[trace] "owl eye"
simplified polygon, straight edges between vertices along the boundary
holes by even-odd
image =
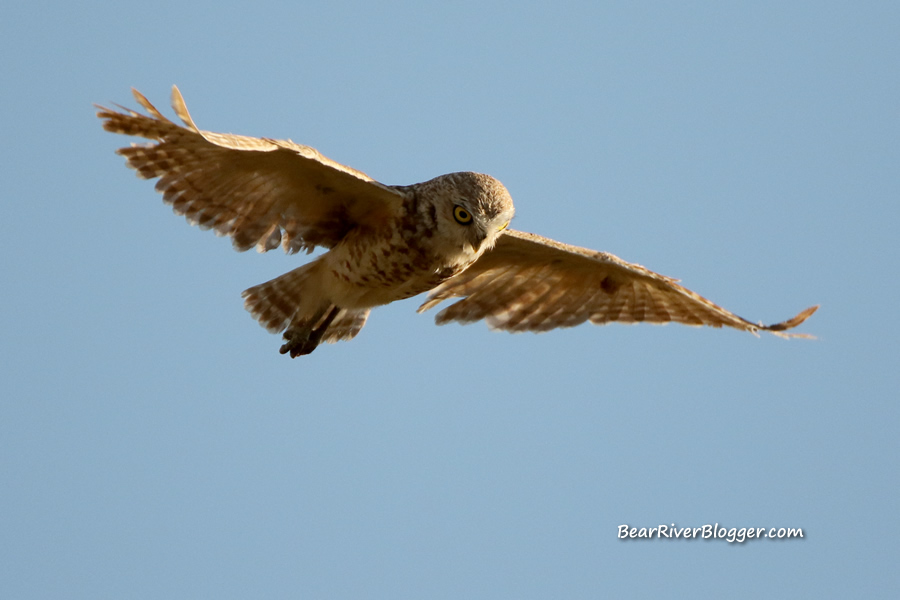
[[[464,225],[469,225],[472,221],[472,215],[466,210],[462,207],[458,205],[454,207],[454,217],[457,222]]]

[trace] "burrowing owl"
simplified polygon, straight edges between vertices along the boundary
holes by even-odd
[[[486,321],[491,328],[511,331],[541,331],[583,323],[634,322],[666,323],[672,321],[690,325],[728,326],[754,333],[762,329],[782,336],[799,335],[782,333],[804,322],[818,307],[813,307],[784,322],[768,326],[747,321],[661,275],[609,254],[571,246],[532,234],[506,229],[514,213],[513,201],[502,183],[489,176],[470,172],[453,173],[411,186],[386,186],[363,173],[330,160],[309,147],[286,141],[207,132],[196,127],[177,88],[173,88],[172,105],[184,127],[165,118],[140,92],[132,92],[150,116],[98,107],[105,130],[155,141],[118,150],[142,178],[159,178],[156,187],[168,204],[191,223],[231,237],[237,251],[256,247],[261,253],[280,246],[289,253],[321,246],[330,250],[305,265],[244,292],[245,307],[269,332],[284,332],[283,352],[294,357],[312,352],[320,343],[351,339],[362,329],[371,308],[430,291],[419,313],[449,298],[463,298],[437,313],[436,323]]]

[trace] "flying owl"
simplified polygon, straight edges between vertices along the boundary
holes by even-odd
[[[436,323],[486,321],[491,328],[514,332],[547,330],[578,325],[588,320],[594,324],[648,322],[731,327],[754,333],[762,329],[784,337],[805,335],[783,333],[805,321],[818,307],[812,307],[786,321],[772,325],[754,324],[724,309],[666,277],[607,253],[584,249],[508,228],[514,213],[513,200],[504,186],[491,176],[470,172],[452,173],[410,186],[385,186],[361,172],[328,159],[314,149],[288,141],[201,131],[193,122],[177,87],[173,87],[172,105],[183,126],[169,120],[135,89],[132,93],[150,116],[125,109],[121,113],[98,105],[98,115],[107,131],[150,139],[154,141],[117,150],[142,179],[159,178],[156,187],[167,203],[190,223],[232,238],[235,250],[264,252],[281,246],[288,254],[321,246],[329,250],[309,263],[243,292],[246,309],[271,333],[285,332],[281,353],[295,357],[311,353],[320,343],[351,339],[359,333],[373,307],[430,292],[419,313],[451,298],[460,298],[437,314]]]

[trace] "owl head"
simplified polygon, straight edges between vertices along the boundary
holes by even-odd
[[[514,209],[512,198],[504,186],[497,180],[487,175],[471,172],[458,172],[440,176],[421,185],[428,188],[427,196],[435,201],[427,210],[434,210],[433,216],[436,230],[432,242],[441,247],[436,248],[440,253],[449,257],[457,255],[466,262],[472,261],[494,245],[497,238],[513,217]]]

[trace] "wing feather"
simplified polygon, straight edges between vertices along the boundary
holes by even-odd
[[[141,178],[160,178],[155,187],[176,213],[184,216],[192,224],[232,237],[235,248],[241,251],[254,247],[263,252],[282,245],[286,252],[309,251],[316,246],[332,247],[354,227],[376,227],[397,213],[402,203],[403,193],[375,181],[364,173],[328,159],[312,148],[287,141],[202,131],[195,125],[177,88],[173,86],[172,105],[183,126],[168,119],[141,94],[133,89],[134,97],[149,115],[122,108],[122,112],[98,106],[98,115],[107,131],[151,139],[152,143],[123,148],[118,151]]]
[[[494,246],[464,272],[444,282],[432,291],[420,308],[419,313],[451,298],[462,298],[438,312],[435,321],[439,324],[455,321],[465,323],[485,319],[491,328],[512,331],[544,331],[558,327],[570,327],[587,321],[599,325],[612,322],[631,323],[639,322],[660,323],[675,322],[694,326],[731,327],[749,332],[766,331],[785,337],[811,337],[804,334],[784,334],[804,321],[819,307],[811,307],[789,320],[772,325],[756,324],[742,318],[678,284],[676,280],[624,261],[613,255],[564,244],[532,234],[507,229]]]

